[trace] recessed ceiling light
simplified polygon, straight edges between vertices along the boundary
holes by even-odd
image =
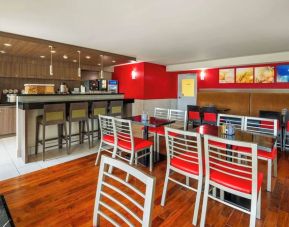
[[[41,55],[40,58],[45,58],[45,56],[43,55]]]
[[[98,55],[101,57],[103,57],[103,55]]]
[[[9,43],[4,43],[4,46],[8,47],[13,46]]]
[[[113,60],[112,63],[115,63],[117,61]]]
[[[52,50],[51,53],[56,53],[56,51],[54,50]]]
[[[98,62],[98,66],[101,66],[100,62],[99,64]]]
[[[5,54],[6,52],[3,50],[0,51],[1,54]]]
[[[84,57],[87,59],[88,59],[92,58],[89,56]]]
[[[78,61],[75,59],[72,61],[76,63]]]
[[[68,56],[67,55],[63,55],[64,60],[65,59],[68,59]]]

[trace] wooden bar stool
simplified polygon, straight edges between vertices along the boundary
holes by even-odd
[[[67,134],[66,121],[66,108],[65,104],[50,104],[48,105],[44,105],[44,114],[40,116],[37,117],[36,122],[36,131],[35,150],[35,154],[39,153],[38,152],[38,145],[42,143],[43,149],[43,154],[42,152],[43,161],[45,161],[45,142],[58,139],[58,144],[59,148],[62,148],[62,143],[64,138],[66,145],[67,153],[69,153],[68,144]],[[57,125],[58,127],[58,138],[45,139],[46,131],[46,126],[50,126],[48,125]],[[42,137],[42,141],[39,140],[39,133],[40,125],[42,125],[43,134]],[[64,127],[65,137],[63,138],[62,131]]]
[[[69,124],[69,148],[71,147],[72,139],[71,140],[72,134],[72,122],[78,122],[79,124],[79,143],[82,144],[84,140],[84,135],[86,135],[88,139],[89,147],[91,147],[90,138],[89,124],[88,111],[88,103],[86,102],[82,102],[78,103],[72,103],[70,104],[68,120]],[[84,126],[86,123],[86,132],[84,132]]]
[[[100,132],[99,119],[99,115],[108,115],[108,102],[106,101],[101,101],[97,102],[92,102],[90,110],[90,114],[89,117],[91,121],[91,142],[93,145],[94,133],[96,130],[97,134],[96,138],[100,139]],[[95,131],[94,128],[95,119],[97,122],[97,128]]]
[[[122,117],[123,115],[123,101],[111,101],[110,104],[110,108],[109,115],[115,117]]]

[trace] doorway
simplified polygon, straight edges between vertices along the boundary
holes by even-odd
[[[177,106],[179,110],[187,110],[187,105],[196,105],[197,97],[197,74],[193,73],[188,73],[190,74],[179,74],[178,77],[178,95]]]

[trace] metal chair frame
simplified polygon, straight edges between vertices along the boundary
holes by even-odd
[[[245,117],[244,116],[236,115],[222,114],[218,114],[217,119],[217,126],[219,126],[223,125],[227,121],[231,123],[234,127],[238,129],[243,130],[244,128]]]
[[[155,188],[155,178],[147,175],[141,171],[119,160],[118,160],[104,156],[102,156],[101,162],[99,170],[99,175],[96,193],[96,197],[95,201],[93,219],[93,226],[99,226],[100,217],[102,217],[115,226],[121,226],[125,223],[126,225],[130,226],[134,226],[131,219],[135,220],[144,227],[148,227],[151,226],[153,205]],[[106,166],[113,167],[119,169],[124,172],[134,177],[140,181],[145,185],[145,192],[143,193],[140,189],[133,185],[123,180],[119,177],[110,173],[109,171],[105,171]],[[144,202],[141,204],[139,200],[137,201],[130,195],[124,190],[120,190],[112,184],[110,180],[116,181],[126,188],[134,192],[140,196]],[[130,201],[130,204],[133,204],[135,208],[133,209],[127,206],[127,203],[123,203],[120,199],[120,196],[125,197],[126,200]],[[111,213],[120,219],[123,223],[119,223],[111,217]],[[129,214],[129,217],[123,215],[117,208],[124,210]],[[142,211],[142,216],[137,214],[136,209]],[[109,214],[105,213],[105,211],[101,210],[102,207],[109,211]],[[109,192],[104,191],[105,187],[109,188]],[[107,201],[108,198],[112,205],[108,204],[105,200]]]
[[[277,126],[278,128],[278,121],[275,119],[264,118],[254,117],[249,117],[245,116],[244,129],[244,131],[248,131],[249,132],[263,134],[277,137],[278,131]],[[271,185],[272,171],[272,167],[274,167],[274,176],[277,177],[277,157],[273,160],[258,156],[258,159],[262,160],[267,161],[267,191],[271,191]],[[273,129],[269,129],[265,127],[270,127],[273,126]],[[259,122],[257,123],[250,123],[250,121],[253,122]],[[273,124],[268,124],[266,123],[270,122]],[[262,124],[261,121],[266,122]],[[275,148],[277,145],[276,143]]]
[[[207,208],[208,198],[212,199],[250,215],[250,225],[251,227],[255,226],[256,218],[260,219],[261,215],[261,187],[258,193],[258,172],[257,149],[257,144],[247,143],[239,141],[234,141],[206,135],[204,136],[205,158],[205,167],[206,171],[205,176],[205,185],[200,227],[204,227],[205,225],[206,214]],[[241,180],[241,179],[251,181],[251,193],[240,192],[240,191],[227,187],[211,179],[210,176],[211,170],[217,172],[231,176]],[[210,186],[218,188],[223,191],[251,200],[251,208],[249,211],[241,207],[225,201],[221,198],[218,198],[213,195],[209,194]],[[233,148],[240,147],[249,148],[252,152],[246,153]],[[225,148],[221,146],[217,146],[216,143],[228,144],[227,145],[232,148]],[[233,168],[230,164],[240,167],[241,169]]]
[[[165,130],[165,136],[167,152],[167,166],[165,180],[164,185],[161,202],[161,206],[164,206],[165,204],[168,182],[171,181],[197,193],[196,198],[194,211],[192,223],[195,225],[197,224],[198,214],[199,208],[202,189],[203,177],[203,172],[201,136],[198,133],[180,130],[166,127]],[[198,165],[199,174],[197,175],[184,171],[171,165],[172,158],[177,158],[189,164],[194,164]],[[186,184],[183,183],[171,177],[171,171],[182,175],[186,177]],[[198,183],[197,188],[191,187],[189,185],[189,179],[195,179]]]
[[[98,165],[102,150],[103,151],[105,151],[112,154],[110,155],[112,155],[116,145],[116,139],[115,132],[114,117],[109,116],[99,115],[99,119],[100,135],[100,142],[96,160],[95,165]],[[103,139],[103,137],[108,135],[109,136],[113,136],[114,138],[114,142],[112,143],[109,142]],[[111,147],[112,151],[107,148],[107,146]]]

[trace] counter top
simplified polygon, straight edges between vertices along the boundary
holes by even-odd
[[[25,97],[32,96],[69,96],[86,95],[124,95],[124,93],[82,93],[78,92],[80,93],[75,93],[63,94],[59,93],[51,94],[18,94],[17,96],[21,97],[21,96]]]
[[[4,102],[0,102],[0,107],[11,106],[16,106],[16,103]]]

